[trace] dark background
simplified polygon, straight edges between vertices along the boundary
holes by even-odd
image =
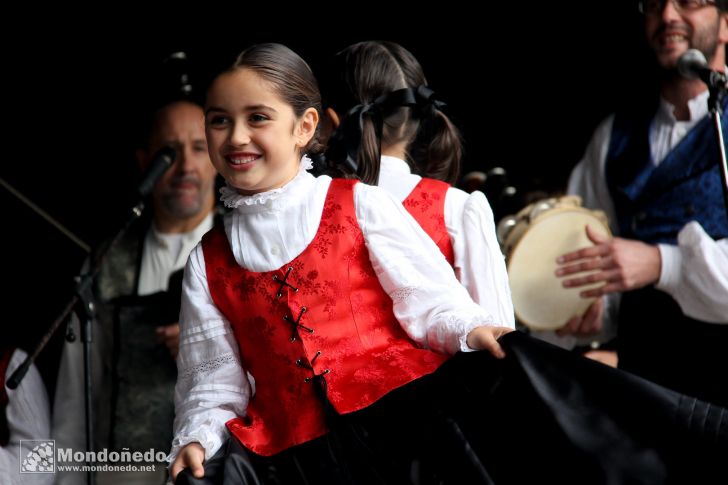
[[[22,18],[6,17],[20,34],[2,34],[5,150],[0,176],[92,246],[111,235],[119,226],[132,202],[137,175],[133,156],[141,120],[159,98],[165,77],[160,62],[171,52],[182,50],[188,53],[192,81],[199,90],[214,73],[232,63],[236,54],[249,44],[264,41],[283,42],[307,59],[319,76],[325,75],[326,59],[345,46],[359,40],[384,39],[401,43],[420,60],[432,88],[448,103],[451,117],[462,129],[466,143],[466,171],[505,167],[510,182],[520,190],[559,190],[565,185],[570,169],[577,163],[596,124],[617,106],[637,100],[652,74],[641,38],[641,20],[632,1],[543,3],[509,2],[479,5],[480,14],[443,3],[442,8],[425,11],[421,4],[402,5],[403,14],[373,10],[355,17],[335,9],[328,12],[337,22],[325,21],[303,6],[274,5],[276,13],[247,10],[246,5],[211,5],[202,13],[189,6],[151,17],[145,12],[50,11],[46,8]],[[2,338],[31,348],[71,296],[72,282],[86,254],[0,186],[2,225]],[[56,339],[39,364],[47,380],[53,382],[60,340]]]

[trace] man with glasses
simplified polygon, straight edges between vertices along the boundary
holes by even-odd
[[[678,60],[689,48],[703,52],[711,69],[726,73],[726,44],[728,40],[728,0],[640,0],[647,44],[654,54],[660,77],[654,99],[644,99],[642,104],[610,116],[596,129],[584,158],[571,173],[568,192],[582,195],[586,207],[603,209],[609,215],[613,230],[619,237],[609,240],[586,230],[595,246],[560,257],[557,275],[564,277],[564,286],[578,288],[592,282],[602,283],[597,289],[582,291],[586,298],[622,292],[618,323],[619,367],[678,391],[728,408],[728,219],[723,200],[719,153],[714,138],[714,128],[708,116],[708,88],[701,80],[682,78],[677,69]],[[576,334],[595,332],[601,326],[599,311],[588,311],[583,319],[570,322],[567,330]],[[722,101],[724,138],[728,124],[728,95]]]

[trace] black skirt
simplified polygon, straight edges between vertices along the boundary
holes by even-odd
[[[392,391],[367,408],[340,416],[327,402],[327,423],[330,430],[327,435],[284,451],[272,457],[263,457],[251,454],[251,459],[262,481],[272,484],[387,484],[492,483],[486,469],[472,445],[482,441],[474,423],[483,423],[478,403],[491,391],[487,377],[500,374],[493,369],[498,363],[488,354],[479,352],[456,355],[433,373]],[[481,382],[474,386],[469,378],[476,374],[475,369],[464,372],[465,367],[477,367]],[[321,382],[322,394],[325,395],[325,383]]]
[[[239,453],[231,446],[225,460],[244,460],[255,472],[255,479],[226,476],[224,481],[210,481],[205,483],[320,484],[494,484],[548,483],[573,484],[726,483],[725,457],[728,453],[728,410],[670,390],[640,378],[514,332],[500,339],[508,357],[498,361],[485,352],[458,353],[436,372],[394,390],[364,410],[338,416],[330,406],[326,406],[330,433],[270,457]]]

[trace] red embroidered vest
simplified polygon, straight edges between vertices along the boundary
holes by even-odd
[[[444,213],[445,197],[450,185],[436,179],[422,178],[412,191],[402,203],[406,210],[410,213],[423,229],[434,241],[450,265],[454,266],[454,253],[451,240],[445,224]]]
[[[297,257],[277,270],[259,273],[244,269],[236,263],[223,228],[220,224],[204,237],[202,242],[209,288],[214,302],[230,322],[239,346],[242,366],[256,378],[256,394],[251,398],[245,418],[236,418],[227,423],[228,428],[247,448],[260,455],[269,456],[325,434],[327,429],[317,380],[325,379],[328,400],[339,414],[349,413],[368,406],[392,390],[436,370],[448,357],[420,347],[408,337],[393,315],[392,301],[382,288],[373,270],[355,212],[353,193],[355,181],[334,179],[330,185],[317,234],[307,248]]]
[[[14,348],[8,348],[4,349],[0,349],[0,446],[4,447],[7,446],[10,438],[7,420],[6,409],[9,402],[9,398],[5,387],[7,370],[9,366],[10,361],[15,350]]]
[[[9,364],[15,349],[11,347],[4,349],[0,349],[0,406],[5,406],[8,402],[8,397],[6,389],[5,390],[6,375]]]

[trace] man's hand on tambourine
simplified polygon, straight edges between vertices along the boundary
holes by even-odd
[[[634,290],[657,282],[660,276],[661,266],[661,256],[658,248],[638,241],[620,238],[609,238],[596,233],[587,224],[586,229],[587,236],[595,245],[565,254],[557,258],[557,267],[555,274],[560,277],[575,275],[577,277],[565,278],[562,283],[565,288],[579,287],[599,283],[605,283],[598,287],[582,291],[579,295],[585,298],[597,298],[610,293]]]
[[[581,336],[591,336],[601,331],[603,324],[604,303],[603,298],[598,298],[591,304],[582,316],[575,316],[568,321],[565,326],[555,331],[556,334],[560,336],[570,335]]]

